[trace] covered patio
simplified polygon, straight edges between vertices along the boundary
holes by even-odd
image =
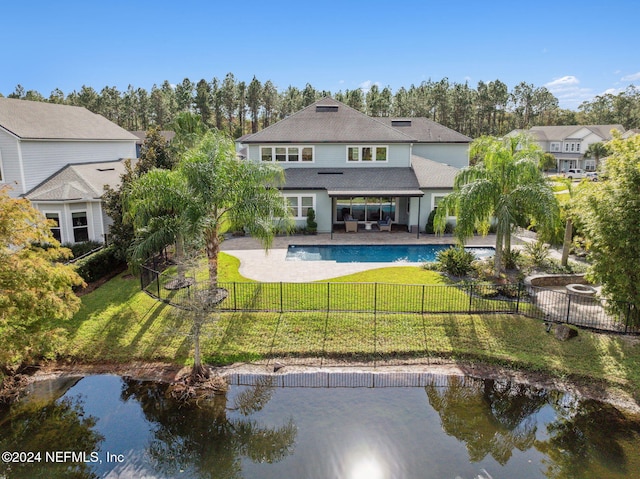
[[[281,190],[285,197],[299,196],[301,205],[305,202],[315,208],[318,232],[329,233],[332,239],[335,232],[348,230],[358,232],[379,232],[387,228],[378,227],[378,221],[389,220],[387,231],[392,230],[402,230],[419,234],[420,200],[424,195],[413,168],[409,167],[367,167],[334,168],[290,167],[285,169],[285,183]],[[295,219],[301,222],[305,213],[300,209]],[[292,204],[297,204],[298,200],[294,199]],[[347,220],[353,224],[347,225]]]
[[[410,232],[415,229],[419,238],[419,225],[411,225],[410,216],[406,213],[409,207],[408,202],[411,198],[420,198],[425,194],[418,189],[412,190],[401,189],[395,190],[351,190],[328,190],[327,193],[332,202],[331,215],[331,239],[335,230],[348,232],[347,221],[355,222],[355,232],[364,231],[375,231],[379,232],[385,230],[390,232],[394,229],[399,229]],[[417,200],[418,210],[417,218],[420,218],[420,202]]]

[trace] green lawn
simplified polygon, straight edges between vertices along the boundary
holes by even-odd
[[[581,331],[577,339],[562,343],[546,332],[541,322],[515,315],[324,313],[226,313],[205,327],[201,348],[206,360],[218,364],[272,357],[313,357],[371,359],[385,359],[403,357],[442,357],[484,362],[549,373],[556,376],[578,376],[606,382],[624,388],[640,398],[640,344],[634,339]],[[192,352],[188,313],[156,301],[140,291],[138,279],[122,274],[82,298],[82,307],[72,320],[60,324],[68,333],[68,342],[59,349],[59,358],[71,361],[98,363],[159,360],[188,365]],[[442,277],[416,267],[376,270],[333,280],[375,282],[383,276],[386,282],[409,282],[415,284],[442,284]],[[236,258],[222,254],[221,259],[221,280],[249,281],[238,274]],[[324,281],[317,288],[328,287]]]

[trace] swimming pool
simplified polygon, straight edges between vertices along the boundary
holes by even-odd
[[[363,263],[377,262],[388,263],[398,262],[419,263],[435,261],[438,252],[452,247],[455,245],[421,245],[412,244],[408,245],[320,245],[316,246],[308,245],[289,245],[285,260],[296,261],[333,261],[339,263],[350,263],[354,262]],[[486,258],[494,255],[495,249],[490,247],[466,247],[465,249],[472,252],[479,258]]]

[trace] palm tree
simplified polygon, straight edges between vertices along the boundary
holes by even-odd
[[[459,172],[454,181],[454,189],[439,205],[435,219],[436,230],[440,232],[444,230],[447,216],[453,214],[457,216],[456,235],[461,243],[473,235],[476,230],[486,234],[492,221],[496,224],[495,267],[497,275],[504,271],[503,258],[503,251],[510,251],[511,234],[515,226],[529,226],[532,219],[540,230],[552,229],[557,222],[559,207],[552,190],[545,180],[539,167],[539,160],[543,152],[527,135],[517,135],[501,139],[482,136],[471,144],[470,157],[479,158],[478,163]]]
[[[138,238],[134,251],[134,257],[143,258],[175,242],[179,253],[185,240],[203,244],[208,263],[209,281],[207,289],[194,293],[191,304],[187,305],[193,314],[193,332],[195,351],[193,377],[208,377],[201,364],[199,338],[202,325],[225,292],[218,288],[218,257],[223,234],[228,224],[241,225],[253,236],[261,240],[265,249],[269,248],[277,231],[290,228],[289,212],[277,187],[283,180],[282,170],[277,166],[237,161],[235,153],[235,146],[229,138],[217,131],[207,131],[194,147],[184,152],[175,170],[169,171],[153,170],[131,184],[127,197],[128,213],[133,220]]]
[[[584,158],[593,158],[596,163],[596,171],[599,166],[600,159],[605,157],[609,155],[609,149],[604,143],[600,142],[596,142],[591,144],[590,144],[584,154]]]
[[[183,278],[184,274],[183,262],[185,237],[188,235],[193,213],[185,179],[180,171],[155,168],[130,182],[124,192],[124,201],[126,212],[126,219],[133,223],[135,234],[135,238],[130,249],[130,256],[134,264],[139,264],[168,246],[175,245],[176,257],[179,278]]]
[[[277,187],[285,181],[282,171],[278,166],[236,160],[235,146],[229,138],[216,131],[210,131],[205,134],[199,144],[185,153],[178,167],[179,172],[184,178],[192,211],[190,217],[192,234],[200,236],[204,243],[209,267],[209,284],[211,289],[215,289],[218,281],[218,256],[223,233],[228,224],[242,225],[251,236],[260,239],[265,249],[269,248],[277,231],[290,229],[289,211]]]

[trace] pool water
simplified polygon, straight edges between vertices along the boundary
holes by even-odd
[[[338,263],[369,262],[391,263],[396,262],[423,263],[435,261],[438,252],[451,248],[454,245],[321,245],[317,246],[305,245],[290,245],[287,252],[286,259],[292,261],[334,261]],[[465,249],[472,252],[480,259],[495,255],[495,249],[490,247],[466,247]]]
[[[0,477],[153,478],[343,478],[347,479],[418,478],[478,479],[483,478],[617,478],[640,477],[640,421],[624,415],[611,406],[558,391],[541,389],[504,380],[491,380],[424,373],[319,373],[236,376],[226,394],[192,408],[178,407],[166,394],[166,385],[107,375],[43,382],[29,400],[0,411],[0,451],[42,452],[40,462],[0,462]],[[58,461],[45,460],[45,452],[85,452],[86,461],[57,455]]]

